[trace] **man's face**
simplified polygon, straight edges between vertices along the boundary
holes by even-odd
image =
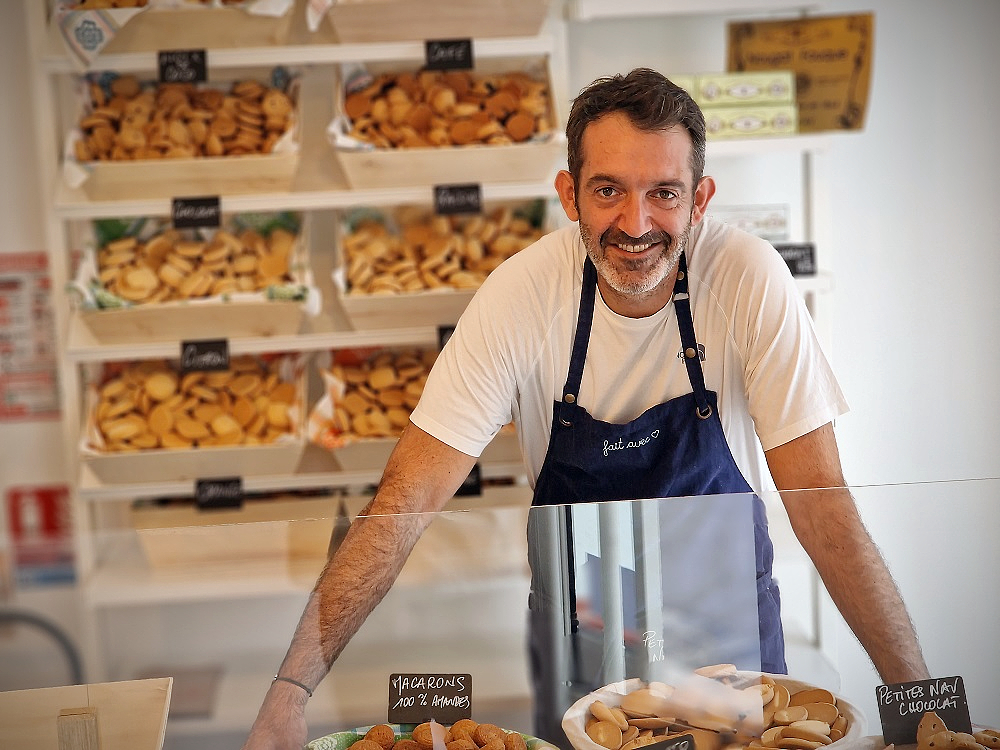
[[[690,135],[680,126],[661,131],[648,132],[637,129],[624,114],[608,114],[587,127],[583,137],[583,157],[579,183],[574,183],[568,173],[562,172],[556,182],[563,205],[571,219],[577,219],[587,252],[598,270],[600,290],[609,306],[620,314],[637,317],[654,313],[670,300],[679,255],[688,241],[693,223],[700,221],[714,186],[707,177],[705,187],[695,190],[690,166],[691,146]]]

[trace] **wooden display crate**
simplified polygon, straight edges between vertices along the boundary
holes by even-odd
[[[81,460],[101,482],[111,483],[184,481],[198,479],[290,474],[296,470],[305,449],[305,405],[306,379],[302,372],[295,377],[297,398],[292,410],[292,431],[268,444],[240,444],[228,446],[210,446],[183,448],[159,448],[142,450],[114,451],[103,450],[100,431],[96,423],[96,412],[99,399],[96,385],[89,384],[86,395],[86,421],[83,427],[80,443]]]
[[[455,326],[478,289],[449,286],[390,294],[375,294],[351,288],[348,276],[348,260],[344,241],[349,232],[350,216],[337,225],[337,243],[341,250],[342,266],[334,271],[333,278],[340,305],[352,326],[359,330],[421,326]],[[533,229],[545,233],[555,228],[555,221],[545,201],[539,199],[535,201],[504,204],[485,204],[480,215],[487,220],[492,220],[498,210],[509,209],[512,215],[523,223],[530,222]],[[406,225],[401,209],[394,212],[382,212],[376,221],[391,229],[394,238],[401,241],[401,233],[405,233]],[[515,238],[527,242],[528,234],[520,234]],[[361,218],[369,217],[370,211],[363,211]]]
[[[549,0],[363,0],[351,2],[333,2],[326,16],[340,42],[355,43],[433,39],[537,36],[548,13]]]
[[[295,103],[289,128],[274,152],[218,156],[202,156],[152,159],[76,161],[74,137],[80,137],[79,126],[75,127],[68,137],[63,156],[63,180],[72,187],[80,187],[90,200],[122,200],[181,196],[232,195],[290,191],[299,162],[301,143],[301,104],[298,92],[298,77],[295,73],[286,91]],[[227,91],[235,81],[251,79],[267,84],[272,70],[259,68],[242,68],[234,70],[224,69],[200,86]],[[81,92],[80,117],[91,111]]]
[[[98,343],[117,344],[139,341],[181,341],[205,338],[208,330],[213,338],[256,337],[290,335],[300,332],[306,313],[307,299],[282,299],[280,295],[292,288],[302,288],[307,297],[313,284],[308,255],[307,219],[300,223],[288,261],[290,280],[271,298],[266,288],[255,292],[235,292],[219,295],[189,299],[170,299],[160,302],[130,304],[124,307],[100,307],[101,301],[97,295],[105,292],[107,286],[100,282],[98,256],[100,248],[94,247],[93,253],[88,252],[77,274],[74,290],[87,299],[77,306],[77,317]],[[91,226],[91,233],[79,240],[89,248],[99,243]],[[234,224],[222,228],[236,235],[240,227]],[[116,303],[125,302],[111,294]],[[159,226],[153,236],[160,234]],[[162,231],[170,227],[162,224]]]
[[[393,438],[360,438],[347,443],[333,452],[338,464],[346,471],[366,471],[383,469],[397,441]],[[483,462],[507,463],[520,462],[521,456],[517,436],[512,429],[504,429],[486,446],[479,460]]]
[[[0,748],[31,748],[35,750],[62,750],[67,747],[96,748],[98,744],[86,744],[88,736],[94,736],[102,750],[159,750],[163,745],[173,680],[168,677],[151,679],[0,692]]]
[[[247,501],[241,508],[202,511],[192,504],[160,507],[140,506],[131,508],[131,519],[149,563],[154,567],[225,562],[276,560],[325,560],[337,511],[337,499],[299,499],[279,497]]]
[[[286,0],[287,8],[279,15],[273,15],[279,8],[266,15],[235,7],[157,6],[155,2],[142,9],[115,8],[101,11],[72,9],[75,3],[68,0],[57,0],[55,6],[62,14],[50,13],[49,36],[62,39],[70,55],[83,66],[101,55],[169,49],[195,49],[253,47],[285,44],[288,40],[292,22],[294,0]],[[103,30],[103,38],[87,43],[85,48],[80,43],[68,43],[68,39],[86,38],[96,27]],[[111,19],[117,28],[105,24],[104,19]]]
[[[169,302],[154,305],[115,309],[83,310],[78,313],[81,320],[99,342],[109,344],[159,340],[179,340],[204,338],[206,330],[218,338],[271,336],[295,334],[300,330],[304,316],[302,303],[287,301],[267,301],[247,302],[234,301],[216,304],[194,304],[182,302]]]
[[[559,115],[553,95],[548,57],[498,58],[485,59],[475,67],[475,74],[496,74],[515,71],[542,70],[548,83],[548,107],[552,128],[548,133],[525,142],[502,145],[476,145],[460,146],[354,149],[334,145],[338,161],[350,186],[359,189],[474,183],[513,182],[544,182],[552,179],[556,171],[564,165],[566,156],[565,138],[559,129]],[[364,65],[371,74],[415,72],[419,66],[375,62]],[[333,134],[344,127],[344,80],[340,76],[335,98],[336,118],[329,129]]]

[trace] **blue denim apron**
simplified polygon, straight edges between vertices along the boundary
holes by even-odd
[[[554,402],[549,446],[536,483],[532,506],[563,506],[575,503],[753,492],[732,457],[718,413],[717,394],[706,389],[691,313],[685,257],[681,254],[673,297],[683,353],[692,392],[649,408],[637,418],[623,425],[596,420],[577,401],[591,332],[597,289],[597,270],[589,258],[585,261],[579,313],[563,400]],[[535,694],[536,733],[560,745],[565,742],[558,725],[567,706],[554,699],[552,685],[565,677],[553,673],[552,612],[553,603],[539,581],[553,572],[539,570],[552,564],[539,562],[537,546],[551,542],[538,537],[529,516],[529,547],[532,567],[531,622],[531,652]],[[773,554],[763,501],[753,496],[753,512],[761,666],[764,672],[786,673],[778,588],[771,578]],[[616,444],[619,440],[636,442],[641,448],[605,451],[605,443]],[[568,586],[573,588],[571,564]],[[658,351],[650,356],[666,356]],[[655,439],[639,443],[655,434]]]

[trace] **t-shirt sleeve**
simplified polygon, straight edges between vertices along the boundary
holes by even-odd
[[[511,349],[511,331],[517,330],[517,322],[509,317],[513,305],[510,286],[511,270],[501,266],[491,274],[477,292],[461,317],[454,332],[442,350],[428,378],[420,400],[410,417],[412,424],[469,456],[478,457],[500,428],[512,420],[512,406],[516,389],[514,353]]]
[[[780,255],[766,242],[750,238],[743,251],[746,261],[736,282],[739,286],[737,306],[732,328],[738,348],[744,353],[745,379],[750,410],[758,437],[765,451],[788,442],[822,426],[848,411],[847,402],[816,334],[812,319],[794,279]]]

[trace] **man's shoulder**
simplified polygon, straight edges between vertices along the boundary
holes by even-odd
[[[787,268],[778,253],[768,241],[707,215],[699,226],[693,242],[689,262],[692,275],[700,277],[704,282],[714,286],[714,282],[733,277],[759,279],[773,275],[787,273]]]

